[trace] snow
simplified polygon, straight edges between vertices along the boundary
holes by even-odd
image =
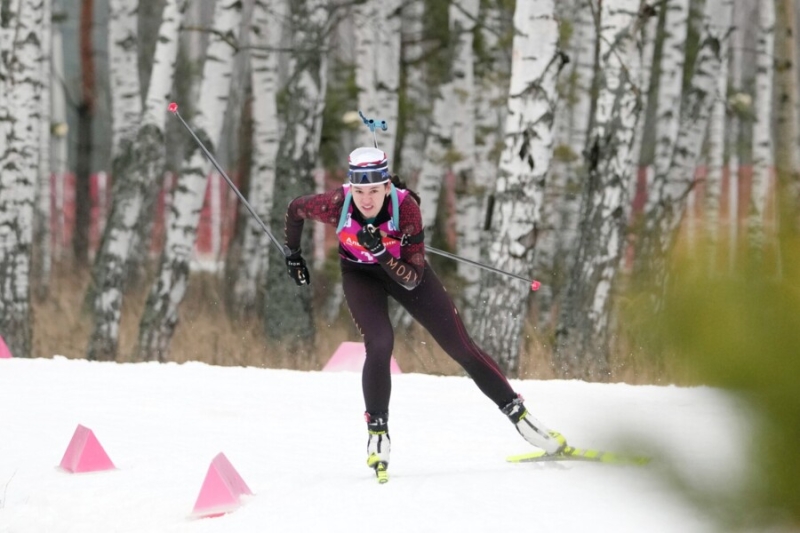
[[[305,532],[445,532],[533,531],[542,532],[705,532],[714,530],[712,521],[689,503],[665,480],[663,465],[671,461],[703,491],[734,485],[740,476],[748,420],[730,397],[716,389],[596,384],[574,381],[512,381],[536,417],[565,434],[575,446],[621,449],[623,441],[640,451],[654,447],[667,452],[645,467],[581,463],[509,464],[504,457],[533,450],[468,378],[404,374],[394,376],[390,424],[393,446],[389,484],[379,485],[365,463],[366,433],[358,372],[312,372],[212,366],[204,364],[104,363],[56,357],[52,359],[0,359],[0,532]],[[221,517],[197,519],[190,516],[212,458],[222,451],[253,492],[237,510]],[[57,468],[78,424],[91,428],[117,468],[112,471],[72,474]]]

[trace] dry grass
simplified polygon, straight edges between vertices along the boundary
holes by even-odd
[[[211,273],[193,273],[186,296],[180,310],[180,320],[172,343],[170,360],[177,362],[198,361],[216,365],[313,370],[320,370],[342,341],[362,341],[345,308],[333,322],[319,321],[314,346],[306,358],[285,352],[265,337],[261,323],[255,318],[232,320],[226,311],[224,303],[224,288],[218,277]],[[34,355],[44,357],[62,355],[68,358],[84,358],[91,327],[90,316],[81,309],[89,277],[87,273],[62,265],[54,270],[51,294],[47,300],[34,303]],[[444,353],[426,331],[414,323],[409,331],[397,331],[394,355],[403,371],[439,375],[463,375],[462,368]],[[612,381],[640,384],[645,383],[692,382],[677,366],[652,361],[631,349],[622,348],[614,351]],[[519,377],[523,379],[552,379],[556,377],[551,361],[546,337],[531,327],[526,330]],[[131,289],[124,299],[118,362],[132,361],[138,333],[139,321],[149,284]]]

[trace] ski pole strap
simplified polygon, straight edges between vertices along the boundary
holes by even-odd
[[[392,205],[392,217],[393,223],[395,228],[399,229],[399,203],[397,191],[394,184],[390,184],[390,193]]]
[[[352,199],[352,194],[348,187],[348,191],[346,194],[339,221],[336,231],[337,236],[341,232],[347,220],[348,215],[350,206]]]

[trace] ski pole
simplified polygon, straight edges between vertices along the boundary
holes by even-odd
[[[533,280],[511,273],[462,257],[432,247],[426,246],[425,250],[444,257],[479,267],[492,272],[500,274],[530,283],[530,288],[532,291],[536,291],[541,287],[541,283],[535,279]]]
[[[262,229],[269,237],[278,249],[282,255],[286,255],[283,245],[277,240],[235,185],[195,133],[178,112],[178,106],[174,101],[168,105],[168,110],[175,115],[189,132],[206,156],[225,180],[251,214],[256,220]]]

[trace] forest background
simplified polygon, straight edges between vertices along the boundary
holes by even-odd
[[[63,355],[115,361],[188,361],[304,369],[320,368],[342,340],[360,340],[342,299],[333,229],[308,223],[303,249],[313,265],[311,289],[292,285],[277,249],[214,170],[182,125],[165,110],[172,100],[280,241],[286,203],[297,196],[334,187],[343,181],[348,151],[374,141],[356,112],[389,122],[376,141],[389,154],[391,168],[421,193],[427,244],[543,284],[533,293],[525,283],[441,257],[428,257],[456,300],[472,333],[511,376],[661,383],[709,381],[683,359],[693,351],[677,345],[707,318],[720,340],[743,319],[723,320],[720,310],[700,311],[709,290],[738,294],[738,285],[780,287],[793,280],[798,206],[798,6],[790,0],[578,0],[346,1],[27,0],[2,6],[0,180],[0,333],[16,357]],[[461,372],[401,310],[393,309],[397,358],[403,370],[445,374]],[[689,305],[692,324],[678,326],[680,305]],[[747,295],[767,298],[769,290],[746,290]],[[757,309],[775,307],[772,300],[758,300]]]

